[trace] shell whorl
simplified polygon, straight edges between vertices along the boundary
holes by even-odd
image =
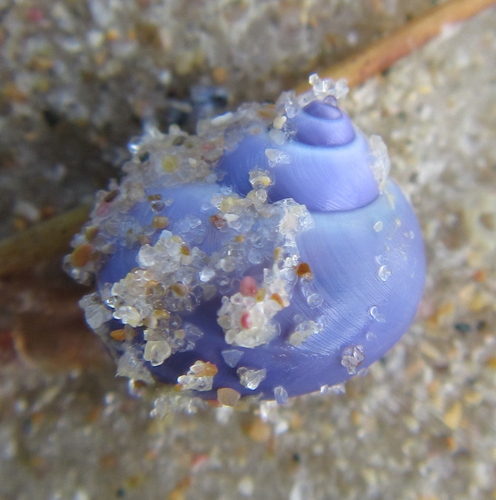
[[[232,185],[240,194],[245,195],[252,189],[248,181],[249,172],[256,166],[262,169],[269,169],[273,159],[273,184],[269,190],[269,198],[272,202],[291,197],[297,202],[303,204],[311,211],[341,211],[359,208],[373,201],[379,194],[379,186],[372,169],[372,158],[368,142],[364,135],[353,126],[349,117],[332,101],[313,101],[300,109],[292,118],[282,117],[286,119],[282,131],[265,131],[255,135],[248,133],[240,142],[234,151],[227,153],[220,161],[219,168],[225,171],[227,176],[226,182]]]
[[[200,125],[198,136],[189,136],[173,128],[167,136],[154,131],[133,144],[134,157],[124,168],[128,176],[98,196],[91,220],[73,242],[74,252],[65,259],[68,270],[79,282],[94,277],[98,290],[81,301],[89,324],[104,340],[118,360],[120,374],[150,382],[173,383],[199,397],[231,403],[238,397],[252,396],[284,402],[287,397],[308,393],[342,382],[386,353],[409,327],[422,293],[426,265],[420,229],[411,207],[399,188],[387,177],[388,157],[380,139],[367,140],[338,105],[335,91],[322,91],[322,80],[312,92],[298,99],[287,94],[274,106],[249,105]]]

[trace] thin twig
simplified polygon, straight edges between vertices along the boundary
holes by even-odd
[[[74,209],[46,220],[20,233],[0,242],[0,277],[29,269],[34,265],[61,253],[67,248],[72,237],[88,218],[91,208],[87,205],[80,205]]]
[[[321,78],[346,78],[350,87],[361,83],[371,76],[385,70],[402,57],[410,53],[440,33],[444,25],[465,20],[485,9],[496,4],[496,0],[450,0],[440,6],[433,9],[423,16],[406,24],[392,34],[381,39],[359,52],[328,68],[318,71]],[[75,209],[43,222],[19,234],[0,242],[0,277],[28,269],[39,262],[48,259],[65,251],[72,234],[76,233],[88,216],[89,210],[87,206],[80,206]],[[308,82],[295,87],[298,93],[308,90]]]
[[[329,67],[318,71],[320,78],[331,78],[335,80],[342,78],[347,79],[349,87],[361,84],[370,77],[383,71],[400,59],[420,47],[439,34],[446,25],[463,21],[475,15],[488,7],[496,5],[496,0],[450,0],[445,3],[429,11],[424,15],[404,25],[392,33],[366,47],[359,52],[344,59]],[[296,92],[300,93],[309,89],[309,82],[303,82],[295,88]]]

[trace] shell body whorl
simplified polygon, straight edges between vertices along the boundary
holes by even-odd
[[[118,361],[118,373],[149,382],[165,382],[204,398],[232,405],[240,397],[251,396],[283,402],[289,397],[317,391],[344,381],[385,354],[410,326],[422,293],[425,271],[422,236],[412,208],[398,187],[388,177],[388,158],[381,140],[366,138],[337,105],[336,92],[314,87],[313,92],[298,99],[287,94],[274,106],[249,105],[200,125],[198,136],[189,136],[173,128],[167,136],[154,131],[134,145],[135,155],[125,168],[128,175],[108,192],[100,193],[91,220],[74,241],[74,252],[65,259],[71,275],[83,282],[95,277],[97,291],[82,300],[88,323],[103,338]]]

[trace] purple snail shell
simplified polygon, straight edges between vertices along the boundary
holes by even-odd
[[[73,242],[74,250],[64,262],[71,275],[82,283],[96,282],[96,291],[81,300],[89,325],[102,337],[118,362],[118,374],[150,383],[164,383],[201,398],[235,401],[242,396],[285,402],[288,397],[319,391],[343,382],[384,355],[410,326],[422,294],[425,274],[425,257],[420,229],[412,208],[396,184],[388,178],[389,161],[384,143],[375,135],[368,140],[339,107],[337,99],[343,92],[343,84],[312,77],[313,90],[298,97],[293,93],[284,93],[275,105],[244,104],[236,111],[199,123],[197,135],[188,135],[173,125],[165,136],[153,128],[129,145],[134,157],[123,167],[126,174],[120,184],[112,182],[109,191],[100,192],[90,220]]]

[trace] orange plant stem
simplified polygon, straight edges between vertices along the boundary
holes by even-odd
[[[348,85],[352,87],[364,82],[370,77],[388,68],[397,61],[423,45],[442,32],[443,27],[449,24],[463,21],[473,16],[487,8],[496,5],[496,0],[450,0],[432,9],[422,16],[404,25],[389,35],[374,42],[357,53],[346,58],[329,67],[318,71],[320,78],[331,78],[335,80],[342,78],[347,79]],[[309,82],[303,82],[295,88],[296,92],[300,93],[309,89]]]

